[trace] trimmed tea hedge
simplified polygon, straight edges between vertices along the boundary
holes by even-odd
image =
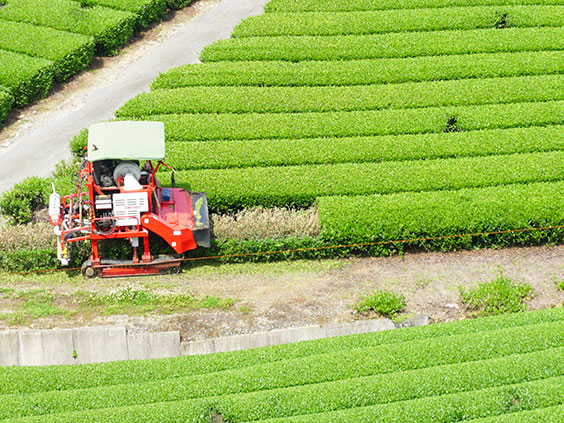
[[[517,412],[505,415],[496,416],[480,419],[474,419],[468,422],[475,423],[522,423],[536,421],[536,422],[551,423],[560,423],[563,415],[564,415],[564,405]]]
[[[419,56],[464,54],[472,53],[536,51],[543,50],[561,50],[564,40],[564,27],[556,28],[526,28],[484,29],[461,31],[447,31],[396,33],[376,35],[306,36],[294,37],[288,36],[272,37],[235,38],[218,41],[204,49],[201,55],[202,61],[208,62],[242,60],[246,61],[263,60],[282,60],[293,61],[316,60],[339,60],[412,57]]]
[[[336,137],[450,132],[486,129],[538,126],[564,123],[564,101],[552,101],[541,103],[519,103],[496,105],[489,105],[370,111],[330,112],[316,112],[287,114],[271,113],[235,114],[184,114],[152,115],[135,119],[161,121],[165,123],[167,141],[243,140],[247,139]]]
[[[0,19],[29,23],[75,33],[94,36],[97,53],[102,54],[112,54],[133,35],[136,16],[131,13],[98,6],[88,7],[81,7],[80,3],[72,0],[8,0],[6,6],[0,10]]]
[[[432,191],[547,181],[556,181],[564,178],[564,152],[550,152],[466,158],[376,163],[353,163],[321,165],[185,171],[178,172],[177,180],[180,187],[207,193],[210,208],[215,211],[224,211],[256,206],[270,206],[289,205],[300,207],[312,204],[318,196],[385,194],[400,192]],[[328,207],[320,207],[321,226],[325,229],[326,214],[330,212]],[[342,213],[342,207],[337,207],[335,212],[355,219],[357,213]],[[379,220],[380,224],[397,223],[391,216]],[[400,213],[396,213],[399,220],[406,218]],[[533,220],[536,215],[528,213],[528,218]],[[523,209],[517,208],[517,212],[521,213],[526,209],[523,204]],[[507,203],[513,207],[520,203]],[[418,207],[416,214],[422,212]],[[435,217],[427,212],[429,218]],[[416,210],[413,205],[409,210]],[[387,237],[392,240],[398,237]]]
[[[91,4],[99,5],[115,9],[127,11],[137,15],[137,27],[141,28],[145,27],[152,22],[161,20],[164,16],[168,5],[166,0],[84,0]]]
[[[13,104],[14,99],[7,88],[0,87],[0,123],[5,119],[9,112]]]
[[[441,372],[442,368],[436,373],[446,378],[432,384],[430,389],[425,389],[426,382],[413,377],[411,382],[419,382],[420,391],[411,386],[398,386],[392,381],[388,389],[392,392],[397,388],[399,394],[406,390],[412,399],[378,404],[379,385],[362,385],[364,378],[345,380],[334,383],[310,385],[293,388],[224,396],[212,398],[152,403],[134,406],[109,408],[70,413],[55,414],[10,420],[14,422],[74,422],[78,421],[99,422],[109,421],[116,422],[194,422],[209,423],[211,410],[215,410],[229,422],[261,421],[273,417],[284,417],[284,421],[295,421],[289,417],[298,415],[297,421],[356,421],[403,422],[410,420],[419,422],[446,421],[458,421],[461,415],[468,419],[495,415],[563,404],[562,389],[563,377],[554,377],[532,381],[509,385],[503,384],[516,379],[515,375],[505,375],[503,371],[514,370],[516,366],[496,367],[493,360],[480,368],[478,364],[475,368],[488,373],[475,375],[477,381],[472,384],[472,376],[462,373],[458,378],[453,367],[451,374]],[[423,396],[430,393],[436,385],[441,395]],[[517,378],[529,380],[526,371]],[[398,382],[404,382],[408,377],[402,378],[398,378]]]
[[[233,141],[197,142],[167,142],[167,162],[178,170],[189,169],[214,169],[246,167],[300,165],[311,164],[355,163],[461,157],[564,150],[564,126],[556,126],[506,129],[448,133],[342,138],[278,139]]]
[[[60,392],[56,391],[20,396],[1,396],[0,417],[4,419],[32,415],[68,412],[99,408],[128,406],[142,404],[256,392],[268,396],[268,390],[304,386],[304,390],[297,387],[294,392],[311,390],[309,385],[322,384],[331,391],[343,385],[342,379],[361,397],[370,393],[370,404],[399,401],[426,396],[437,395],[504,384],[516,383],[564,374],[564,349],[560,348],[564,343],[564,323],[558,322],[489,332],[437,338],[312,356],[294,360],[255,365],[247,368],[208,374],[204,377],[199,376],[137,384]],[[415,385],[422,386],[416,392],[411,388]],[[530,336],[529,330],[534,330],[536,335]],[[410,357],[403,361],[397,357]]]
[[[115,115],[120,118],[144,116],[156,114],[217,113],[263,113],[267,112],[284,113],[292,112],[368,110],[448,106],[454,106],[560,100],[564,100],[564,75],[543,75],[507,78],[475,79],[415,83],[330,87],[190,87],[172,90],[157,90],[151,93],[143,93],[128,101]]]
[[[431,397],[374,406],[362,407],[276,419],[268,419],[260,421],[271,423],[304,423],[324,421],[339,423],[345,423],[353,421],[368,421],[378,423],[402,423],[408,421],[431,423],[439,421],[448,422],[454,422],[481,417],[502,415],[511,416],[516,412],[538,408],[544,408],[562,404],[561,385],[564,381],[562,377],[491,388],[475,391],[458,393],[435,397]]]
[[[72,76],[88,66],[93,58],[94,50],[94,42],[92,37],[75,34],[29,24],[0,20],[0,48],[18,53],[23,53],[30,56],[47,59],[54,62],[54,75],[57,80],[62,81]]]
[[[345,243],[352,242],[374,242],[425,237],[438,237],[448,235],[499,231],[535,227],[541,227],[564,224],[564,214],[560,205],[564,199],[564,181],[549,183],[535,183],[449,191],[428,192],[359,197],[324,197],[318,199],[320,218],[321,236],[329,242]],[[493,237],[484,236],[424,241],[408,244],[408,248],[420,247],[447,250],[454,248],[466,248],[473,245],[487,245]],[[546,232],[539,231],[508,234],[498,237],[498,245],[506,245],[527,243],[535,240],[560,241],[564,238],[564,230]],[[379,253],[383,250],[393,251],[403,246],[364,247],[363,250]],[[344,206],[348,213],[341,213]]]
[[[360,85],[417,81],[447,80],[469,78],[485,78],[564,73],[564,51],[542,51],[540,52],[522,52],[420,57],[397,59],[385,59],[338,61],[311,61],[294,63],[281,61],[251,62],[240,61],[230,62],[215,62],[193,65],[180,66],[160,75],[152,84],[152,89],[173,88],[188,86],[291,86]]]
[[[30,57],[26,55],[0,50],[0,85],[9,88],[14,98],[14,105],[17,107],[22,107],[37,99],[45,97],[52,86],[53,74],[53,62],[43,59]]]
[[[348,0],[333,0],[329,2],[325,0],[270,0],[265,7],[265,11],[270,12],[281,12],[326,11],[337,12],[367,10],[411,9],[426,8],[439,8],[469,6],[501,6],[524,5],[560,5],[564,4],[564,0],[356,0],[352,1]]]
[[[270,13],[247,18],[236,27],[232,34],[232,38],[260,36],[275,36],[290,35],[294,36],[315,35],[375,34],[381,33],[417,31],[460,30],[500,27],[517,27],[564,26],[564,6],[502,6],[488,7],[480,6],[478,7],[467,7],[381,11],[320,13]]]

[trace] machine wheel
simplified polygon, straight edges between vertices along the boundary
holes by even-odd
[[[91,266],[91,263],[89,259],[88,261],[84,262],[81,269],[81,272],[84,277],[91,278],[95,278],[99,272]]]

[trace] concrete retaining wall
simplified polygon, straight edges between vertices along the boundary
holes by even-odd
[[[112,361],[176,357],[182,355],[204,354],[230,351],[351,334],[365,333],[408,326],[419,326],[427,324],[428,320],[427,316],[421,315],[397,325],[389,319],[380,319],[286,329],[200,341],[181,343],[179,332],[171,332],[128,334],[123,326],[90,327],[70,329],[0,331],[0,366],[29,365],[50,365],[81,364]]]

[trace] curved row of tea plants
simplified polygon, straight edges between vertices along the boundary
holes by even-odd
[[[164,114],[229,113],[287,113],[368,110],[395,109],[492,104],[501,104],[525,102],[540,102],[564,99],[564,75],[542,75],[501,78],[456,80],[379,85],[332,86],[314,87],[190,87],[168,90],[162,89],[138,95],[126,103],[115,115],[119,118]]]
[[[333,0],[330,2],[323,0],[271,0],[265,7],[266,12],[314,12],[318,11],[331,12],[357,11],[370,10],[389,10],[400,9],[404,10],[424,8],[440,8],[473,6],[504,6],[527,5],[564,5],[564,0],[355,0],[351,1],[347,0]]]
[[[195,65],[187,65],[172,69],[158,77],[152,84],[152,90],[193,86],[326,86],[343,86],[460,79],[469,78],[490,78],[564,73],[564,51],[536,51],[528,52],[466,54],[449,56],[428,56],[408,58],[323,61],[290,62],[286,61],[255,61],[251,63],[244,61],[212,62]]]
[[[232,34],[233,38],[246,37],[292,35],[296,36],[313,35],[326,35],[367,34],[420,31],[455,30],[502,27],[521,27],[562,26],[564,23],[563,6],[519,6],[475,6],[460,8],[399,10],[331,13],[270,13],[248,18],[236,27]]]
[[[0,401],[0,416],[7,421],[94,422],[158,422],[209,422],[212,409],[230,422],[264,421],[358,421],[458,421],[461,412],[469,419],[551,407],[563,404],[564,353],[563,316],[562,308],[391,331],[335,338],[221,354],[134,362],[119,362],[80,366],[57,366],[38,368],[3,368]]]

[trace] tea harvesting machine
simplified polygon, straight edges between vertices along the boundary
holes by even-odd
[[[49,220],[58,239],[58,258],[63,266],[68,266],[70,258],[68,246],[72,242],[91,241],[91,256],[82,266],[82,273],[88,277],[111,277],[143,275],[174,272],[178,271],[182,258],[181,254],[199,246],[210,247],[210,229],[206,193],[189,192],[181,188],[175,188],[174,169],[163,162],[165,155],[165,134],[163,122],[116,121],[94,124],[89,127],[87,151],[78,174],[75,192],[62,197],[53,189],[49,204]],[[117,239],[128,240],[133,250],[132,259],[106,259],[101,257],[100,243]],[[158,235],[178,254],[153,257],[150,250],[150,234]],[[162,187],[156,177],[157,171],[163,167],[171,171],[171,188]]]

